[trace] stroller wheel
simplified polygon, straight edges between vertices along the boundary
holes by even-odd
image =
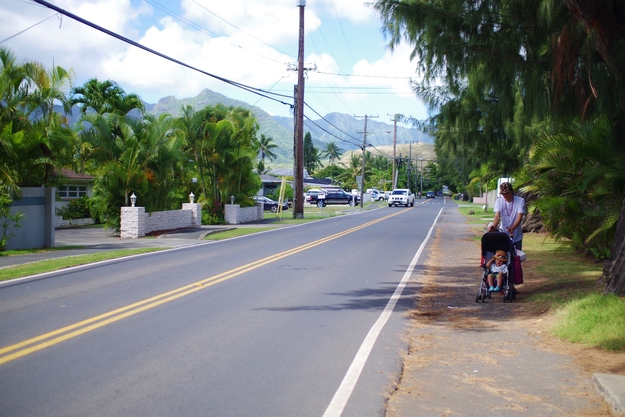
[[[481,296],[478,294],[476,297],[476,303],[479,303]]]

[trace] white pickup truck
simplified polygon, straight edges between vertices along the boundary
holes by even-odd
[[[415,201],[414,195],[410,189],[394,189],[391,194],[388,201],[388,206],[391,207],[395,205],[399,206],[400,205],[405,205],[406,207],[410,206],[414,206],[414,199]]]

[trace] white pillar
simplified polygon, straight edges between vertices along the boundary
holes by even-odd
[[[200,227],[201,225],[201,214],[202,216],[201,204],[197,203],[183,203],[182,205],[182,209],[185,210],[190,210],[192,211],[192,215],[191,226],[194,227]]]
[[[224,216],[226,224],[239,224],[239,220],[238,216],[239,212],[240,204],[225,204],[225,212]]]
[[[121,238],[137,238],[145,236],[145,207],[121,207],[121,227],[120,234]]]

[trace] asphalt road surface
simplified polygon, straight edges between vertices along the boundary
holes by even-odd
[[[0,286],[0,416],[237,416],[375,416],[383,414],[386,396],[400,373],[400,357],[406,346],[402,338],[409,323],[403,312],[413,307],[416,288],[405,284],[411,272],[419,270],[426,256],[429,235],[442,208],[443,199],[418,201],[415,208],[385,208],[217,242],[213,242],[62,271]]]

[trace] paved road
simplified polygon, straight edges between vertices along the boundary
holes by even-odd
[[[173,250],[65,271],[0,286],[0,336],[7,351],[0,355],[0,415],[93,416],[186,416],[373,416],[383,414],[389,386],[398,379],[408,322],[405,312],[413,306],[414,287],[405,288],[409,270],[418,267],[418,253],[440,209],[434,205],[420,208],[387,208],[223,241],[179,247]]]
[[[413,346],[410,354],[405,358],[404,371],[397,391],[390,401],[389,417],[404,417],[452,415],[479,415],[506,416],[518,413],[525,415],[576,415],[575,410],[584,409],[591,410],[600,405],[590,401],[597,389],[601,390],[616,415],[625,415],[625,379],[622,375],[598,374],[591,380],[579,376],[567,357],[543,351],[535,335],[531,337],[508,328],[491,326],[485,336],[482,332],[467,332],[461,328],[445,327],[442,322],[418,326],[417,334],[427,343],[422,346]],[[160,246],[169,247],[192,246],[202,244],[200,237],[213,229],[207,227],[194,230],[188,230],[154,239],[123,240],[107,234],[100,229],[57,230],[57,245],[78,245],[86,247],[75,253],[108,250],[121,247]],[[459,275],[474,263],[475,243],[471,241],[472,232],[457,216],[458,212],[451,207],[444,214],[436,229],[439,257],[453,261],[441,261],[438,265],[441,282],[453,275]],[[500,349],[497,344],[505,346],[507,358],[503,367],[495,362],[480,365],[480,352],[490,349]],[[441,297],[442,318],[460,310],[447,310],[448,304],[456,307],[463,295],[454,299],[455,304]],[[415,369],[410,365],[419,362],[423,355],[441,359]],[[0,266],[7,265],[7,261],[12,258],[19,263],[31,261],[28,256],[19,257],[0,257]],[[470,294],[467,306],[474,308],[472,283],[464,284],[458,282],[458,286],[466,286]],[[509,394],[501,396],[501,391],[490,391],[486,386],[507,387]],[[536,399],[549,395],[550,400],[543,402],[546,408],[538,409]],[[47,256],[66,256],[75,252],[52,252]],[[426,203],[440,207],[445,205],[443,200]],[[237,300],[252,305],[254,301]],[[570,397],[575,391],[583,394]],[[500,303],[494,305],[485,307],[501,307]],[[461,257],[462,252],[471,254]],[[598,415],[604,415],[595,409]]]

